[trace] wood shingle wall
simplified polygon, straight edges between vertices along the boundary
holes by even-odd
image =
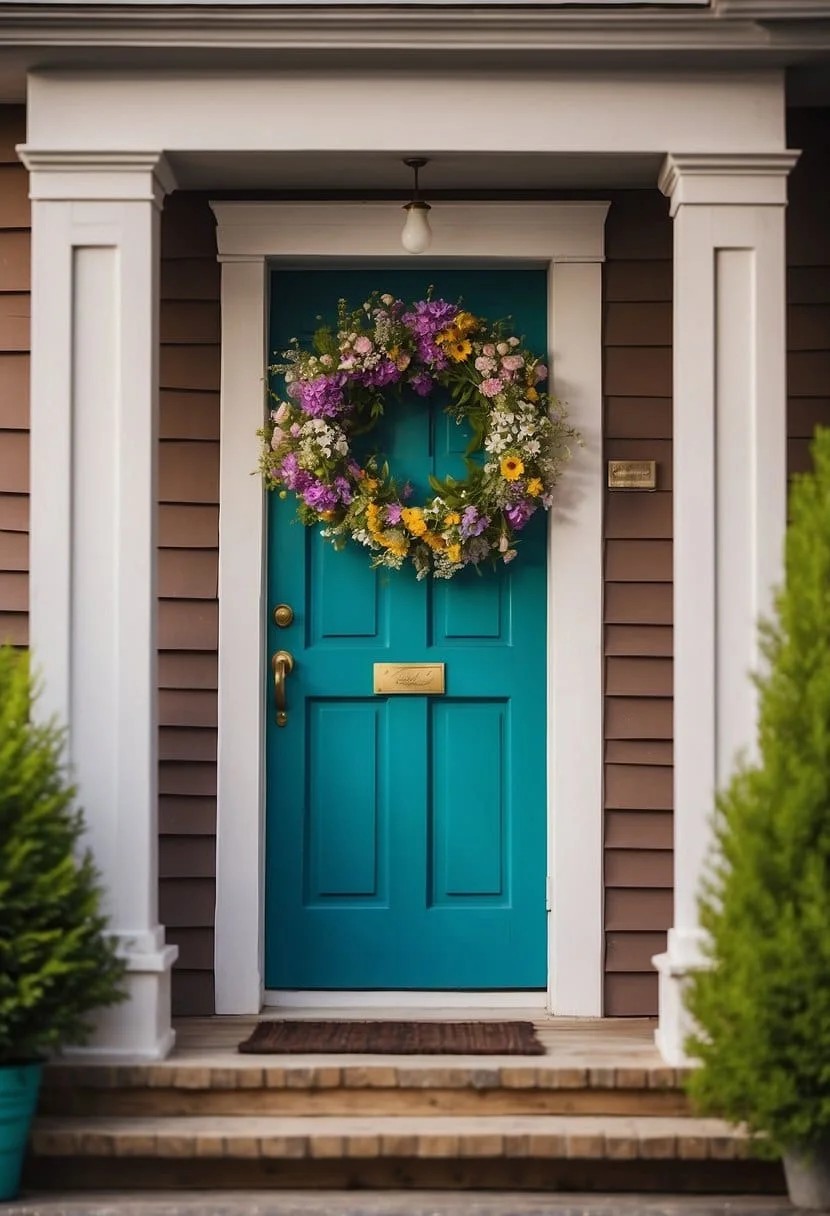
[[[610,1015],[654,1014],[657,1006],[657,978],[649,960],[665,947],[665,930],[671,925],[673,872],[672,829],[672,230],[667,201],[656,190],[614,192],[606,228],[606,260],[603,276],[605,432],[605,459],[656,459],[657,492],[607,491],[605,505],[605,1014]]]
[[[28,175],[15,154],[15,144],[25,141],[25,109],[17,106],[0,106],[0,640],[26,646],[28,639],[28,600],[29,456],[28,437],[29,415],[29,366],[30,210],[28,198]]]
[[[220,346],[219,271],[212,214],[202,196],[174,194],[166,200],[162,223],[159,520],[160,916],[169,940],[179,945],[180,955],[174,973],[174,1012],[184,1014],[213,1012],[213,933],[215,893],[218,598],[219,380]]]

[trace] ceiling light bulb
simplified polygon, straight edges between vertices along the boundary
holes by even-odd
[[[430,208],[428,204],[421,200],[413,200],[403,209],[407,212],[407,216],[401,237],[402,244],[405,250],[413,255],[425,252],[431,244],[432,236],[428,215]]]

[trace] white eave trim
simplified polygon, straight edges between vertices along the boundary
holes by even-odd
[[[802,30],[790,19],[800,10],[813,19],[827,12],[813,8],[820,0],[795,0],[791,8],[763,12],[764,20],[787,17],[788,23],[771,44],[769,33],[747,10],[695,4],[648,7],[551,7],[542,0],[532,0],[519,6],[496,5],[496,0],[463,0],[446,8],[405,2],[392,5],[374,0],[358,5],[342,5],[316,0],[304,5],[204,3],[191,5],[145,5],[135,1],[120,5],[72,4],[67,0],[47,0],[43,3],[12,4],[0,6],[0,42],[6,46],[167,47],[205,52],[213,48],[259,51],[278,47],[313,51],[332,50],[471,53],[498,52],[593,54],[633,54],[641,64],[644,55],[672,54],[673,59],[698,52],[752,52],[755,66],[763,60],[780,65],[783,55],[805,51],[814,53],[830,42],[830,34],[812,24]]]

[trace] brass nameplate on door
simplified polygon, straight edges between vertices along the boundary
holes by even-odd
[[[444,663],[374,663],[373,668],[375,694],[443,694],[445,690]]]
[[[608,464],[608,489],[656,490],[656,460],[610,460]]]

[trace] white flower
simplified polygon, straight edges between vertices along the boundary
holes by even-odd
[[[509,350],[509,345],[505,342],[501,342],[497,344],[496,349],[497,353],[502,356],[507,354]]]
[[[541,449],[540,441],[533,439],[525,443],[524,450],[528,455],[538,455]]]
[[[498,432],[489,436],[485,442],[485,449],[490,453],[498,455],[506,449],[507,445],[507,441],[505,437]]]
[[[513,336],[508,339],[508,343],[511,347],[515,347],[519,345],[519,338]]]
[[[387,293],[380,297],[382,303],[388,307],[394,303],[394,297]]]
[[[348,442],[345,436],[341,434],[341,435],[337,440],[335,444],[335,448],[339,455],[347,455],[349,448]]]

